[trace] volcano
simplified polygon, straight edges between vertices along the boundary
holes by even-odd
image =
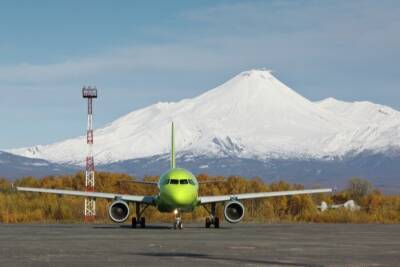
[[[183,159],[183,164],[195,164],[198,160],[197,170],[226,175],[226,170],[237,170],[242,174],[253,175],[277,177],[278,172],[290,174],[290,170],[281,170],[283,165],[290,163],[296,163],[296,173],[300,176],[311,177],[324,175],[328,178],[361,175],[372,167],[370,160],[377,169],[376,176],[382,166],[386,166],[382,176],[388,175],[387,159],[397,159],[400,149],[400,112],[387,106],[366,102],[346,102],[330,98],[316,102],[308,100],[280,81],[268,70],[249,70],[241,73],[219,86],[199,96],[172,103],[158,103],[130,113],[95,131],[94,157],[98,166],[106,170],[120,170],[143,175],[165,166],[170,148],[170,125],[173,120],[176,126],[176,147],[179,157]],[[82,136],[53,144],[14,149],[6,151],[20,156],[46,160],[53,163],[70,165],[83,165],[86,153],[85,148],[86,137]],[[302,172],[298,170],[305,161],[307,172]],[[347,166],[351,162],[358,162],[358,167]],[[397,174],[390,173],[391,180],[397,179]],[[327,173],[328,167],[338,171]],[[266,172],[265,168],[273,169],[274,173]],[[265,167],[254,167],[256,162]],[[292,164],[284,168],[294,168]]]

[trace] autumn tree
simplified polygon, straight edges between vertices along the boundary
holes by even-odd
[[[368,181],[357,177],[353,177],[348,181],[347,190],[349,197],[357,202],[360,202],[362,198],[366,196],[372,192],[373,188],[372,184]]]

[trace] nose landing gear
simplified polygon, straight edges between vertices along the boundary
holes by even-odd
[[[175,216],[175,220],[173,225],[173,229],[177,229],[181,230],[183,229],[183,225],[181,215],[179,210],[177,208],[174,212]]]
[[[182,230],[183,228],[183,224],[180,218],[178,219],[176,219],[173,225],[173,227],[176,231],[176,229]]]

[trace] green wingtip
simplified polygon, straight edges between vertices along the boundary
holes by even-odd
[[[173,170],[176,166],[175,157],[175,143],[174,124],[172,121],[171,130],[171,167]]]

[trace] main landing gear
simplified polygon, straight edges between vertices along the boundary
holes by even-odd
[[[220,222],[219,217],[214,217],[211,215],[205,219],[205,226],[206,228],[210,228],[212,224],[215,228],[219,228],[220,226]]]
[[[205,205],[204,207],[210,214],[210,216],[205,219],[205,226],[206,228],[210,228],[212,224],[216,228],[220,228],[220,221],[219,217],[216,217],[216,203],[212,203],[211,206],[211,212],[210,212]]]
[[[132,222],[131,227],[133,228],[137,228],[138,223],[142,229],[146,227],[146,222],[145,217],[142,217],[142,216],[144,212],[148,206],[148,205],[146,206],[142,209],[140,209],[140,203],[136,203],[136,217],[134,217],[132,218]]]
[[[175,216],[175,220],[173,225],[173,229],[177,229],[181,230],[183,229],[183,225],[181,215],[179,210],[175,210],[174,212]]]

